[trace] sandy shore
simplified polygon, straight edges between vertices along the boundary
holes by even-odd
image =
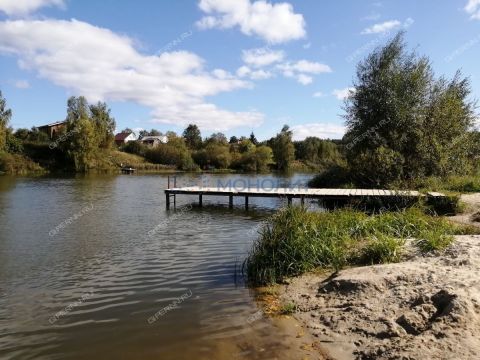
[[[307,331],[317,338],[321,347],[334,359],[478,359],[480,352],[480,236],[457,236],[454,244],[445,253],[427,256],[412,253],[409,259],[400,263],[346,269],[329,277],[311,274],[292,279],[282,290],[281,299],[284,303],[293,302],[299,306],[295,316],[304,326]]]

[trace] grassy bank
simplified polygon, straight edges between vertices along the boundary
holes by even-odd
[[[285,277],[297,275],[320,268],[340,269],[350,265],[366,265],[400,261],[406,239],[413,239],[416,246],[423,252],[445,249],[451,242],[454,235],[475,233],[479,230],[473,228],[454,224],[444,218],[427,215],[419,207],[397,212],[388,212],[370,216],[360,211],[345,209],[328,212],[309,212],[300,207],[289,207],[281,210],[267,221],[262,229],[261,233],[245,263],[248,279],[255,284],[270,284],[280,281]]]
[[[27,157],[19,154],[13,154],[2,152],[0,152],[0,174],[23,175],[42,173],[47,171],[37,163],[33,161]]]

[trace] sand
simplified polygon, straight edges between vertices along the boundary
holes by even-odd
[[[345,269],[328,277],[317,274],[310,274],[291,279],[284,287],[280,296],[283,302],[294,302],[299,306],[295,316],[310,334],[317,338],[321,346],[332,359],[480,359],[480,236],[457,236],[453,245],[443,253],[425,256],[411,252],[410,258],[401,263]]]

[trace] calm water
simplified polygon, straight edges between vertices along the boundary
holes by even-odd
[[[239,269],[252,242],[257,235],[256,230],[261,221],[280,205],[280,199],[250,199],[250,211],[244,211],[239,198],[236,209],[228,210],[228,199],[204,197],[204,209],[190,206],[198,199],[186,196],[177,196],[177,211],[166,212],[164,191],[168,177],[160,175],[120,175],[67,178],[20,178],[0,177],[0,359],[262,359],[281,358],[285,342],[275,322],[259,315],[253,292],[244,286]],[[231,179],[238,188],[247,181],[267,186],[305,181],[309,176],[300,174],[290,178],[258,177],[231,175],[212,176],[179,175],[177,185],[200,184],[216,186],[219,180],[225,185]]]

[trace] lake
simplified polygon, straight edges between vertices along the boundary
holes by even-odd
[[[242,263],[263,220],[282,204],[280,199],[251,199],[249,211],[244,211],[242,199],[237,199],[235,209],[228,209],[228,197],[204,197],[202,209],[196,207],[197,197],[177,196],[177,210],[166,211],[164,190],[167,185],[167,175],[88,175],[90,176],[24,178],[0,177],[0,359],[261,359],[288,358],[287,353],[291,348],[288,332],[276,320],[264,316],[256,302],[254,292],[245,286],[241,271]],[[286,186],[304,184],[312,175],[298,174],[288,177],[269,175],[217,175],[177,174],[177,185],[202,185],[233,184],[238,187],[248,183],[270,186]]]

